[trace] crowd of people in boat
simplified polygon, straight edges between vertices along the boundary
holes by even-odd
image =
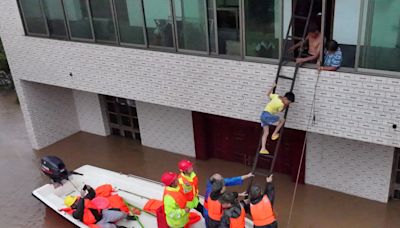
[[[91,228],[127,228],[116,224],[122,220],[137,220],[141,225],[139,216],[142,210],[152,213],[157,217],[157,224],[159,228],[188,228],[203,217],[207,228],[244,228],[246,224],[246,215],[250,214],[255,228],[277,228],[277,221],[273,210],[274,194],[273,175],[267,177],[264,189],[258,185],[252,185],[248,192],[238,193],[226,189],[231,186],[241,186],[245,180],[255,176],[251,173],[237,177],[225,178],[217,172],[208,178],[203,202],[199,197],[199,179],[194,171],[192,162],[188,160],[181,160],[178,164],[179,172],[166,172],[162,174],[161,181],[165,185],[162,200],[152,199],[142,208],[136,208],[118,195],[110,184],[101,185],[94,189],[85,184],[79,196],[68,195],[63,201],[67,208],[60,209]]]
[[[221,174],[215,173],[208,179],[204,196],[204,205],[201,204],[199,198],[199,182],[191,162],[187,160],[183,160],[178,163],[179,173],[170,172],[166,172],[162,175],[161,180],[165,186],[163,204],[167,227],[185,227],[190,222],[189,213],[192,208],[200,212],[206,221],[206,226],[210,228],[244,228],[246,215],[250,215],[255,228],[277,228],[277,223],[273,209],[274,195],[273,176],[271,175],[266,178],[266,184],[263,190],[260,185],[252,185],[249,192],[237,193],[226,189],[230,186],[242,185],[244,180],[255,176],[251,173],[241,176],[229,178],[223,178]],[[159,223],[159,227],[163,225]]]

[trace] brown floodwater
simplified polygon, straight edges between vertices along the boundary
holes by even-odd
[[[51,154],[61,157],[71,170],[86,164],[92,165],[115,171],[137,175],[152,179],[157,181],[164,170],[176,170],[176,164],[183,156],[141,146],[138,142],[117,137],[103,137],[81,132],[73,135],[39,151],[32,150],[25,128],[22,115],[14,93],[0,92],[0,203],[0,227],[30,227],[61,228],[73,226],[56,213],[46,207],[31,195],[31,191],[44,184],[48,183],[48,179],[41,174],[39,168],[40,157]],[[385,204],[364,199],[309,185],[302,185],[299,187],[290,228],[297,228],[382,228],[400,228],[400,201],[395,201]],[[194,161],[197,173],[200,179],[200,190],[204,193],[205,185],[205,179],[213,173],[218,172],[225,176],[234,176],[248,173],[250,169],[240,164],[214,159],[206,161]],[[275,210],[279,221],[279,227],[287,227],[287,223],[292,192],[294,187],[289,176],[277,174],[275,176],[276,196]],[[244,191],[245,187],[237,187],[232,190]],[[263,177],[257,177],[256,182],[263,183]]]

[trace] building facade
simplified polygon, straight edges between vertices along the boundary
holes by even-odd
[[[105,136],[112,134],[111,119],[104,101],[104,96],[118,97],[134,102],[135,111],[138,122],[142,144],[176,153],[201,158],[199,150],[214,150],[203,146],[197,130],[201,124],[195,113],[235,119],[230,126],[244,126],[244,120],[258,130],[259,114],[267,100],[265,93],[275,80],[278,59],[282,54],[283,32],[288,25],[292,8],[292,1],[224,0],[196,0],[190,1],[180,0],[1,0],[0,5],[0,32],[9,61],[33,149],[40,149],[79,131],[83,131]],[[400,2],[393,0],[337,0],[333,4],[317,0],[314,20],[322,23],[322,30],[327,38],[337,40],[341,45],[344,57],[343,66],[338,72],[318,72],[315,67],[301,68],[295,86],[296,102],[289,111],[286,127],[297,131],[308,132],[304,182],[385,203],[395,191],[396,182],[400,182],[400,174],[393,170],[399,161],[395,148],[400,146],[400,74]],[[277,92],[283,93],[289,88],[289,82],[280,81]],[[289,77],[295,67],[286,66],[282,71]],[[230,137],[229,129],[215,138]],[[221,121],[221,128],[228,125]],[[308,0],[300,1],[306,6]]]

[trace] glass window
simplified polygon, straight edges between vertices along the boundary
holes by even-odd
[[[218,33],[218,46],[219,54],[223,54],[236,56],[240,56],[241,54],[240,26],[240,19],[239,0],[216,0],[217,21]]]
[[[173,30],[173,24],[170,5],[170,1],[166,0],[145,0],[144,3],[145,20],[146,22],[147,34],[149,45],[157,46],[170,47],[174,47]]]
[[[346,0],[335,0],[335,10],[333,26],[333,39],[338,42],[343,55],[342,66],[345,67],[354,67],[355,61],[356,48],[358,40],[358,32],[360,13],[360,8],[361,0],[354,0],[350,1]]]
[[[215,53],[216,53],[216,28],[215,13],[215,9],[214,0],[208,0],[207,5],[208,20],[208,24],[209,28],[208,27],[209,33],[209,38],[210,52]]]
[[[25,20],[25,24],[26,30],[28,34],[37,34],[46,35],[48,34],[45,20],[40,2],[40,0],[20,0],[20,4],[23,15]]]
[[[87,0],[63,0],[65,12],[67,20],[69,27],[71,39],[80,39],[91,40],[93,39],[92,28],[91,24],[90,17]]]
[[[144,31],[144,25],[141,1],[139,0],[115,0],[115,5],[116,11],[119,30],[120,40],[121,43],[145,44]]]
[[[116,36],[111,5],[110,0],[91,0],[90,3],[91,8],[93,25],[95,36],[96,41],[101,42],[112,43],[116,43]]]
[[[245,20],[245,26],[246,56],[273,58],[279,58],[279,40],[281,36],[281,9],[280,0],[271,0],[267,1],[263,0],[244,0]]]
[[[364,25],[361,41],[360,60],[360,67],[365,68],[392,71],[400,71],[400,0],[370,0],[364,10],[365,16]]]
[[[46,17],[48,27],[50,36],[52,37],[63,38],[67,38],[67,32],[65,22],[65,18],[61,0],[42,0],[43,4],[43,6]]]
[[[175,16],[178,41],[178,48],[183,49],[201,51],[207,51],[206,17],[206,13],[205,2],[202,0],[193,0],[189,1],[181,0],[174,0]]]

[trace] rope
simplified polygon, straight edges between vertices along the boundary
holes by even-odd
[[[306,129],[306,133],[303,145],[302,153],[301,154],[300,161],[297,173],[296,181],[294,190],[293,191],[292,199],[289,214],[287,225],[287,228],[289,228],[292,217],[294,205],[296,197],[297,191],[300,175],[302,165],[304,157],[307,140],[308,132],[310,128],[311,124],[314,120],[315,114],[315,103],[316,97],[317,87],[319,80],[321,71],[319,70],[318,69],[318,74],[316,82],[314,88],[313,100],[309,118],[308,121]]]

